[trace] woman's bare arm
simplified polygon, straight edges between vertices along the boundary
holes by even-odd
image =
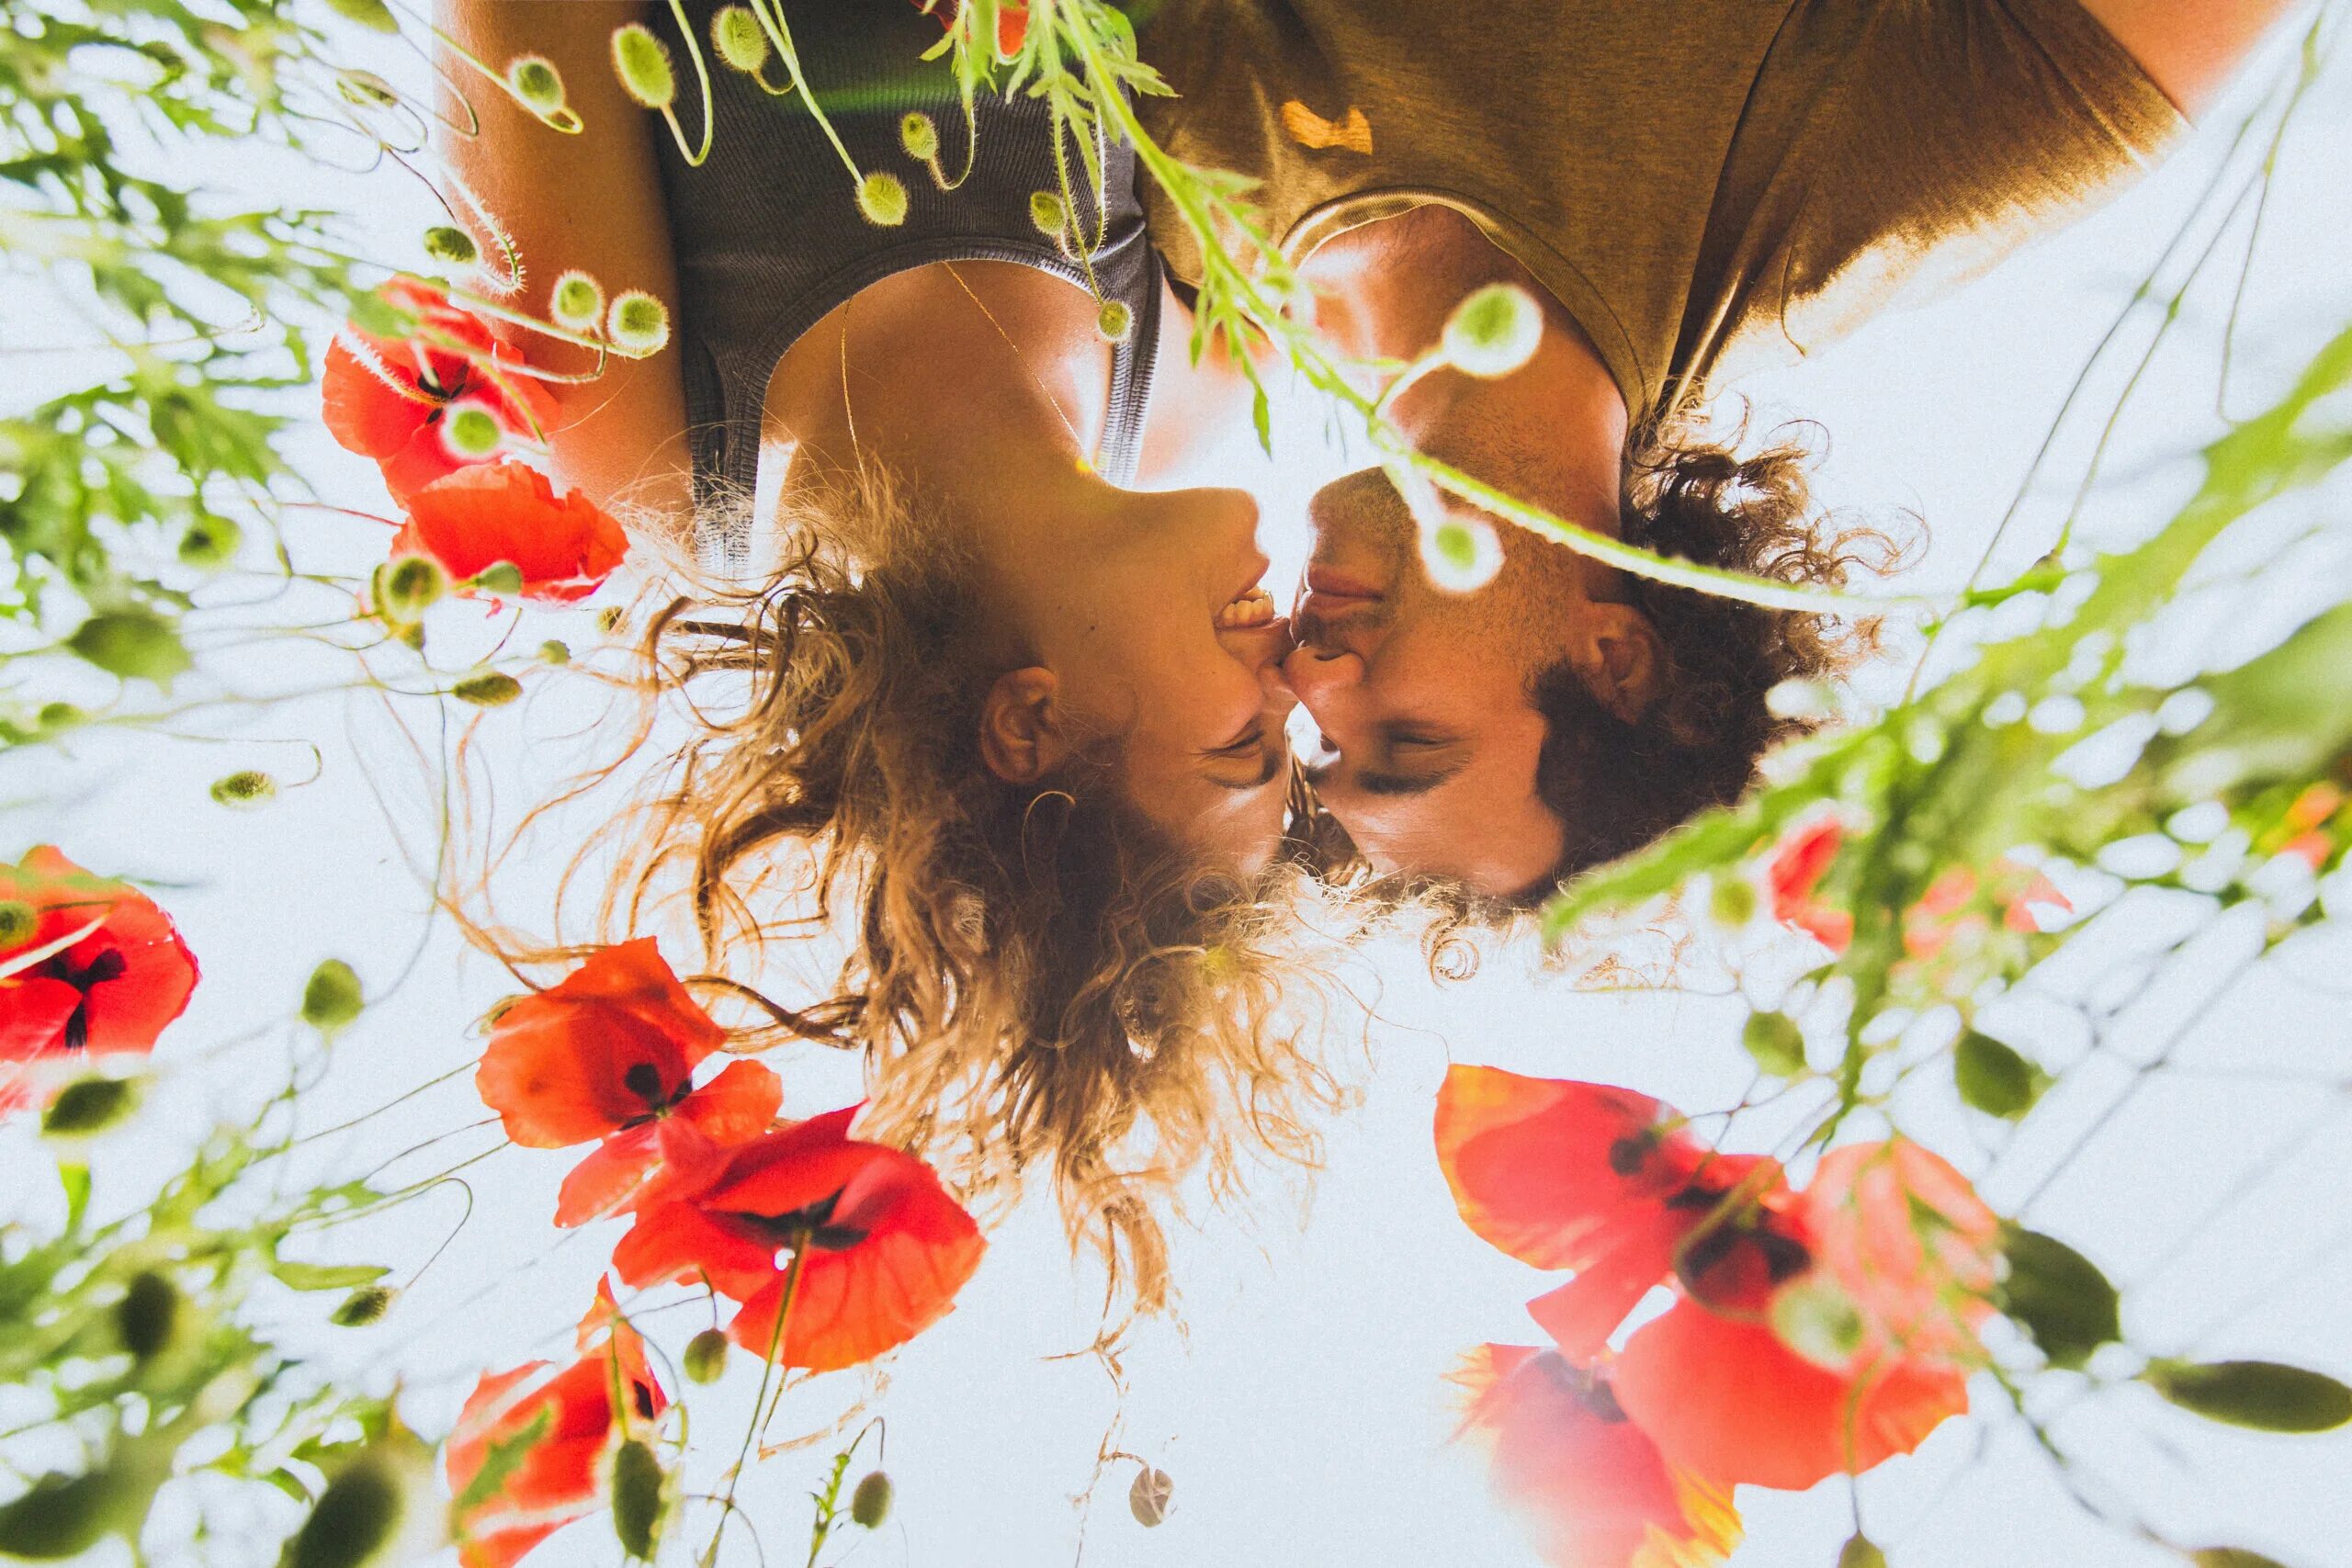
[[[494,70],[521,54],[541,55],[559,70],[583,130],[572,136],[553,130],[445,53],[443,62],[480,117],[479,135],[440,132],[439,150],[447,165],[490,210],[518,249],[526,280],[515,308],[546,318],[551,285],[575,267],[594,275],[610,297],[628,288],[647,289],[676,311],[675,273],[652,138],[668,133],[659,118],[625,96],[610,62],[612,30],[630,19],[662,25],[631,0],[438,0],[438,27]],[[562,411],[549,438],[559,475],[602,503],[626,502],[686,525],[690,488],[679,355],[674,345],[641,361],[609,357],[603,376],[577,385],[552,384]],[[535,335],[526,343],[532,363],[566,374],[593,367],[594,353]]]
[[[2213,99],[2269,25],[2294,6],[2298,0],[2082,0],[2083,5],[2117,39],[2178,108],[2192,118]]]

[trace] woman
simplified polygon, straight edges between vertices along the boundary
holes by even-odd
[[[1042,104],[978,95],[976,157],[959,179],[967,122],[948,64],[920,65],[941,24],[907,5],[786,5],[804,89],[772,48],[758,77],[708,60],[716,109],[707,162],[688,166],[702,133],[696,73],[668,8],[448,0],[443,28],[481,60],[541,55],[560,72],[584,130],[560,136],[504,100],[481,106],[481,133],[449,147],[450,167],[509,231],[529,269],[521,309],[543,310],[557,276],[573,268],[674,302],[673,347],[570,388],[549,443],[565,479],[645,518],[692,514],[697,549],[741,582],[657,615],[646,643],[649,682],[682,691],[748,676],[748,696],[719,711],[695,705],[697,733],[668,770],[619,908],[682,871],[714,970],[752,971],[763,938],[805,935],[846,914],[853,950],[831,1001],[779,1014],[788,1031],[866,1048],[881,1063],[869,1127],[965,1161],[973,1180],[1050,1161],[1069,1210],[1148,1304],[1162,1292],[1158,1235],[1136,1184],[1170,1182],[1205,1153],[1222,1166],[1238,1120],[1279,1143],[1304,1137],[1284,1105],[1292,1087],[1323,1088],[1289,1035],[1274,1028],[1270,879],[1279,876],[1292,772],[1284,742],[1286,628],[1262,589],[1252,500],[1237,490],[1172,487],[1230,399],[1232,369],[1161,349],[1186,329],[1145,237],[1125,151],[1099,147],[1106,212],[1098,213],[1074,146],[1065,192]],[[615,28],[654,27],[676,60],[678,136],[625,96],[609,55]],[[707,58],[714,7],[685,7]],[[812,91],[839,144],[805,107]]]

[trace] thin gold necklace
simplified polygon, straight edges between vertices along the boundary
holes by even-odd
[[[942,263],[949,275],[997,332],[1069,434],[1080,463],[1090,472],[1094,467],[1086,443],[1065,411],[1012,337],[987,306],[951,264]]]

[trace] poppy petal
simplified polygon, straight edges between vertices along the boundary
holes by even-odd
[[[692,1202],[667,1199],[640,1204],[632,1228],[616,1246],[612,1256],[613,1268],[626,1284],[639,1286],[666,1281],[696,1283],[707,1279],[712,1288],[740,1302],[756,1294],[776,1276],[775,1246],[707,1213]]]
[[[675,1114],[716,1145],[729,1145],[747,1142],[767,1131],[781,1109],[782,1083],[773,1071],[752,1060],[733,1061],[680,1104]]]
[[[628,553],[628,538],[616,522],[576,490],[558,498],[545,475],[519,462],[503,461],[466,466],[425,484],[406,500],[410,521],[396,541],[396,548],[420,549],[438,559],[453,579],[464,581],[502,560],[513,563],[522,574],[524,597],[563,604],[587,596],[619,565]]]
[[[884,1227],[842,1252],[811,1247],[802,1266],[778,1357],[778,1364],[821,1372],[866,1362],[911,1339],[950,1312],[954,1298],[977,1268],[985,1245],[967,1213],[941,1191],[935,1203],[900,1201]],[[729,1330],[736,1342],[758,1356],[769,1354],[786,1282],[781,1277],[745,1305]]]
[[[572,1168],[560,1186],[554,1224],[567,1229],[628,1211],[656,1173],[662,1162],[657,1123],[650,1123],[609,1136]]]

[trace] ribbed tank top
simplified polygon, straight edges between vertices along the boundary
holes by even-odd
[[[863,219],[849,173],[797,92],[779,97],[709,56],[710,22],[718,0],[686,0],[685,10],[709,61],[715,126],[711,152],[701,167],[689,166],[668,136],[660,137],[662,176],[681,292],[673,332],[681,353],[697,502],[696,547],[707,565],[733,572],[748,567],[751,519],[741,501],[754,491],[765,390],[778,359],[818,320],[875,281],[938,261],[990,260],[1020,263],[1083,285],[1086,270],[1036,229],[1030,215],[1033,192],[1058,189],[1050,117],[1040,99],[977,95],[978,157],[967,179],[946,192],[900,145],[901,117],[921,109],[937,125],[942,169],[953,180],[970,143],[950,62],[920,58],[941,39],[941,23],[905,0],[783,0],[784,14],[805,74],[858,168],[897,175],[910,197],[904,223],[883,229]],[[1134,326],[1115,353],[1096,469],[1114,484],[1133,479],[1152,378],[1160,304],[1160,269],[1145,231],[1132,148],[1099,143],[1109,222],[1090,263],[1102,296],[1128,305]],[[1066,144],[1080,236],[1093,238],[1099,222],[1078,146]],[[676,110],[689,145],[699,140],[700,88],[673,39],[680,87]],[[781,61],[770,59],[767,80],[787,82]]]

